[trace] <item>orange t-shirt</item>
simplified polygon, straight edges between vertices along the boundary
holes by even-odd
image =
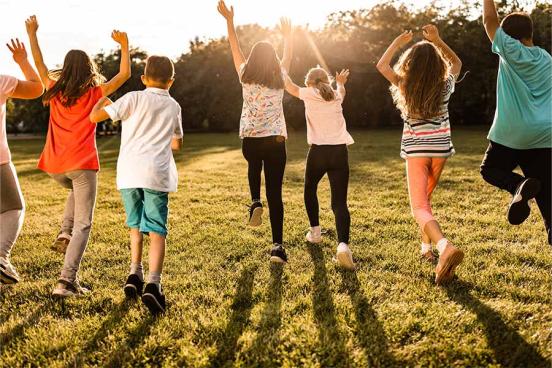
[[[59,95],[50,100],[50,111],[49,126],[45,146],[39,160],[38,168],[48,173],[58,174],[76,170],[99,170],[99,161],[96,143],[96,125],[90,121],[89,115],[93,107],[103,95],[100,86],[91,88],[70,107],[63,107]]]

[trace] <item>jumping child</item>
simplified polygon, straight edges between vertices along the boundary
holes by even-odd
[[[27,54],[24,44],[17,39],[6,45],[11,52],[13,59],[18,65],[26,80],[19,80],[14,77],[6,75],[0,75],[0,284],[13,284],[18,282],[20,278],[15,268],[10,261],[10,254],[22,228],[24,217],[25,205],[15,168],[12,162],[7,139],[6,124],[6,103],[8,98],[31,99],[39,97],[43,92],[42,84],[37,73],[28,61]]]
[[[127,217],[127,224],[130,228],[131,254],[130,272],[124,287],[124,292],[129,299],[141,296],[143,302],[153,314],[164,312],[166,307],[165,296],[161,287],[161,276],[164,260],[167,231],[168,209],[168,193],[177,191],[178,174],[172,150],[180,150],[182,143],[182,122],[180,105],[170,96],[169,90],[174,81],[174,66],[169,58],[160,56],[150,56],[147,60],[142,81],[147,88],[142,91],[129,92],[112,104],[106,96],[99,100],[90,114],[90,121],[97,123],[110,118],[114,121],[122,121],[121,145],[117,166],[117,186],[121,193]],[[142,264],[143,234],[148,234],[150,238],[149,267],[148,282],[144,289],[144,280]]]
[[[286,75],[286,89],[288,93],[304,101],[307,126],[307,139],[310,146],[308,154],[305,173],[304,196],[305,205],[311,226],[305,238],[311,243],[320,243],[322,239],[321,229],[319,221],[319,206],[317,194],[318,184],[326,173],[330,182],[331,194],[331,204],[335,217],[338,240],[336,259],[339,264],[348,269],[355,268],[349,247],[350,219],[347,203],[347,196],[349,177],[348,151],[347,146],[354,143],[353,139],[347,130],[342,106],[346,93],[345,85],[349,75],[348,69],[336,74],[337,91],[331,87],[331,78],[326,70],[318,67],[310,70],[307,74],[305,81],[306,88],[301,88],[292,82],[290,78]]]
[[[271,262],[287,263],[287,257],[283,244],[283,227],[284,211],[282,197],[282,186],[287,157],[286,150],[287,129],[283,110],[284,82],[284,73],[289,70],[291,64],[292,50],[291,34],[293,28],[288,20],[282,19],[281,28],[285,43],[283,61],[279,59],[273,46],[267,42],[255,43],[246,61],[241,50],[234,25],[234,7],[228,8],[223,0],[218,2],[218,11],[227,21],[228,36],[235,68],[242,84],[243,98],[243,106],[240,124],[240,137],[242,141],[242,152],[248,163],[248,179],[252,202],[249,212],[249,226],[261,226],[263,209],[260,193],[261,187],[261,173],[264,167],[266,194],[269,208],[273,246],[271,250]]]
[[[99,162],[96,144],[96,125],[90,121],[89,114],[98,100],[115,92],[130,76],[130,62],[128,41],[126,33],[114,30],[110,36],[121,46],[120,72],[109,81],[105,83],[94,62],[83,50],[71,50],[66,54],[62,69],[49,72],[44,62],[37,38],[38,22],[34,15],[26,20],[26,26],[30,41],[32,53],[41,81],[46,90],[42,101],[50,107],[49,124],[45,147],[39,159],[38,168],[47,173],[62,186],[70,190],[65,207],[61,229],[54,245],[58,251],[65,253],[65,259],[59,280],[53,292],[54,296],[67,297],[86,293],[88,290],[80,286],[77,275],[88,241],[92,222],[96,196]]]
[[[447,159],[455,152],[452,144],[448,108],[448,102],[454,90],[454,86],[462,65],[461,61],[451,48],[440,38],[437,28],[432,25],[425,25],[423,29],[423,34],[427,41],[418,42],[402,54],[393,70],[390,64],[397,51],[412,40],[412,32],[405,32],[396,38],[378,62],[377,68],[392,85],[391,89],[394,100],[404,119],[404,126],[401,147],[401,157],[405,159],[409,194],[412,213],[420,227],[422,235],[421,253],[424,258],[434,262],[432,243],[436,245],[439,255],[438,263],[435,269],[435,281],[438,285],[449,281],[453,278],[456,267],[463,261],[464,253],[445,238],[438,223],[433,217],[430,201],[431,196],[438,182]]]

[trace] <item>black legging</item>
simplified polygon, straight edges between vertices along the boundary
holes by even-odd
[[[264,166],[266,194],[269,210],[272,233],[273,243],[282,244],[283,240],[283,227],[284,211],[282,197],[282,186],[287,156],[286,151],[285,138],[281,136],[269,136],[271,137],[248,138],[244,138],[242,144],[242,151],[245,158],[248,162],[248,177],[252,201],[260,201],[261,181],[261,172]]]
[[[331,204],[335,217],[338,241],[349,244],[350,220],[350,216],[347,205],[347,196],[349,176],[348,151],[347,147],[344,143],[343,145],[312,145],[308,152],[305,175],[304,200],[311,227],[319,226],[319,205],[317,195],[317,190],[318,184],[327,172],[330,183],[331,193]]]

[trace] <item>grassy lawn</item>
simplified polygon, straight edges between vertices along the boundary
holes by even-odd
[[[306,244],[304,236],[308,223],[303,204],[303,169],[307,146],[304,134],[293,133],[288,145],[288,163],[284,185],[285,237],[290,261],[284,268],[269,265],[270,231],[266,215],[262,228],[245,227],[248,198],[245,164],[237,135],[188,135],[179,161],[180,191],[171,196],[168,253],[163,279],[169,305],[166,315],[153,320],[141,304],[125,303],[122,288],[129,268],[129,251],[122,204],[115,186],[115,167],[119,143],[116,137],[99,139],[102,167],[93,231],[80,273],[81,282],[93,290],[89,297],[58,302],[50,296],[62,264],[62,257],[47,248],[57,233],[67,192],[34,168],[43,142],[39,140],[10,142],[28,208],[23,232],[13,252],[13,262],[24,280],[15,287],[2,287],[0,294],[0,366],[72,367],[76,366],[267,367],[463,366],[467,367],[496,366],[550,367],[552,309],[550,292],[552,255],[536,205],[530,218],[520,227],[509,226],[504,213],[510,196],[482,182],[478,169],[486,144],[484,129],[456,130],[453,137],[458,153],[449,161],[433,200],[434,211],[448,238],[467,253],[455,282],[445,289],[433,286],[433,266],[420,261],[418,231],[409,209],[403,161],[399,158],[400,128],[393,131],[368,131],[352,134],[357,142],[350,150],[351,176],[349,202],[352,218],[351,247],[359,268],[355,273],[338,270],[331,260],[336,246],[327,179],[320,185],[321,223],[331,231],[320,247]]]

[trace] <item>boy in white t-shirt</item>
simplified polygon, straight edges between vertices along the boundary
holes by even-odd
[[[121,147],[117,164],[117,187],[121,192],[127,217],[127,224],[130,228],[131,248],[131,261],[130,274],[124,287],[124,292],[128,298],[135,298],[141,295],[142,301],[153,314],[165,312],[165,297],[161,287],[161,275],[165,253],[165,244],[167,233],[168,193],[177,191],[178,176],[172,150],[180,150],[182,143],[182,122],[180,105],[170,96],[169,90],[174,81],[174,65],[167,57],[150,56],[147,61],[142,81],[147,88],[142,91],[129,92],[112,104],[107,98],[101,99],[96,105],[90,115],[91,121],[96,123],[110,118],[115,121],[122,121]],[[151,243],[149,255],[149,269],[148,282],[145,287],[141,260],[143,243],[143,234],[149,234]]]

